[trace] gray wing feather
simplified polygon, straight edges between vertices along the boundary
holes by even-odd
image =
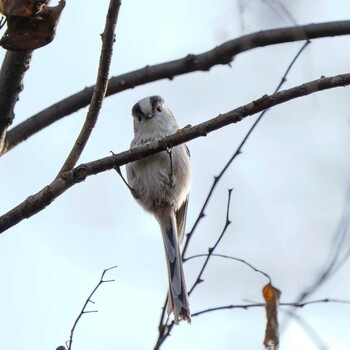
[[[182,244],[184,238],[185,228],[186,222],[187,212],[189,197],[187,197],[186,200],[181,206],[176,213],[177,230],[179,243],[181,246],[181,242]]]

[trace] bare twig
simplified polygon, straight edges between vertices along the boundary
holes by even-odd
[[[249,267],[256,272],[260,273],[261,274],[266,277],[269,281],[269,283],[272,283],[272,281],[269,275],[261,270],[259,269],[258,269],[251,264],[246,261],[246,260],[230,256],[222,254],[221,254],[214,253],[210,255],[213,257],[218,257],[231,260],[237,261],[242,263]],[[184,262],[186,262],[190,260],[202,257],[206,257],[210,254],[197,254],[184,259]]]
[[[103,283],[113,282],[116,280],[103,280],[104,277],[106,273],[107,272],[111,270],[116,268],[118,266],[114,266],[104,270],[100,278],[100,280],[87,299],[76,320],[75,321],[70,334],[70,339],[67,344],[68,350],[72,349],[73,338],[75,329],[78,323],[84,314],[89,313],[93,313],[97,312],[96,310],[90,311],[86,311],[87,305],[90,303],[94,303],[91,299],[94,294],[97,290]]]
[[[266,304],[264,303],[252,303],[248,304],[234,304],[215,307],[210,308],[196,312],[191,315],[193,317],[197,317],[208,313],[225,310],[242,309],[246,310],[252,308],[265,308]],[[343,300],[326,298],[324,299],[314,300],[298,304],[299,303],[291,303],[293,302],[285,303],[280,303],[279,306],[291,306],[297,308],[299,308],[310,305],[324,303],[333,303],[350,304],[350,300]],[[158,340],[154,350],[159,350],[162,343],[164,342],[164,338],[163,341]],[[166,330],[171,329],[175,324],[172,320],[170,323],[165,326]]]
[[[305,306],[313,304],[326,303],[335,303],[346,304],[350,304],[350,300],[346,300],[327,298],[323,298],[325,299],[321,299],[303,302],[292,302],[286,303],[288,302],[282,303],[279,304],[282,306],[290,306],[298,308],[302,308]]]
[[[225,65],[230,63],[237,54],[256,48],[282,43],[298,41],[324,37],[346,35],[350,34],[350,21],[340,21],[336,22],[331,22],[262,31],[247,35],[224,43],[207,52],[196,55],[191,54],[181,59],[139,69],[110,79],[108,85],[106,97],[128,89],[144,84],[162,79],[172,79],[176,76],[197,71],[207,71],[216,65]],[[73,113],[89,104],[94,90],[94,85],[80,91],[73,95],[58,102],[33,116],[9,131],[5,148],[3,154],[36,133],[60,119]]]
[[[0,116],[0,154],[5,146],[5,142],[7,129],[11,124],[14,118],[14,107],[19,98],[19,94],[23,89],[23,79],[26,71],[28,70],[32,54],[32,51],[25,51],[21,52],[7,51],[0,71]]]
[[[105,27],[102,36],[102,46],[96,83],[87,115],[83,127],[69,155],[57,176],[59,176],[64,172],[72,169],[76,164],[85,147],[95,125],[97,121],[107,89],[109,72],[113,50],[113,45],[115,41],[115,32],[119,11],[121,4],[121,0],[110,0],[109,8],[107,13]]]
[[[208,253],[200,271],[193,285],[189,291],[188,293],[190,296],[193,291],[199,284],[203,282],[202,276],[212,255],[224,236],[227,230],[231,223],[231,221],[229,218],[230,207],[231,201],[232,189],[228,189],[228,196],[226,214],[226,220],[222,231],[217,240],[213,246],[208,248]]]
[[[192,292],[196,285],[202,282],[201,276],[203,272],[203,269],[207,263],[210,257],[218,257],[231,260],[240,262],[244,264],[256,272],[261,274],[268,279],[271,284],[272,282],[270,276],[266,273],[259,269],[258,269],[251,264],[246,261],[242,259],[222,254],[210,253],[211,248],[209,248],[209,253],[205,254],[199,254],[191,256],[185,259],[184,262],[194,259],[202,257],[206,257],[207,258],[205,262],[202,267],[202,269],[194,285],[191,290]],[[160,348],[160,346],[164,341],[166,337],[170,335],[171,330],[174,325],[173,322],[169,323],[169,319],[164,320],[165,315],[166,301],[162,309],[162,315],[158,326],[159,332],[159,336],[157,340],[157,344],[155,348],[156,349]],[[214,249],[218,245],[222,237],[221,234],[219,238],[214,246]],[[212,309],[207,309],[213,311],[219,310],[216,308]],[[260,303],[255,305],[260,306]],[[195,314],[197,317],[198,313]],[[224,231],[226,229],[226,225],[225,227]],[[266,304],[261,304],[262,305]]]
[[[191,239],[200,221],[205,215],[205,210],[217,185],[223,176],[226,171],[230,166],[235,159],[242,151],[243,147],[254,130],[265,114],[267,110],[266,108],[264,111],[262,111],[245,136],[234,153],[225,165],[221,172],[216,177],[215,175],[214,180],[198,216],[190,232],[186,236],[186,240],[183,251],[183,256],[185,256],[188,247]],[[297,53],[287,68],[280,82],[276,88],[274,94],[278,92],[286,81],[286,78],[290,71],[293,66],[303,51],[310,42],[311,41],[306,41],[305,43]]]
[[[231,223],[229,216],[232,189],[229,189],[227,205],[226,216],[226,220],[222,231],[215,243],[212,247],[208,248],[208,254],[200,254],[189,257],[183,261],[185,262],[192,259],[202,257],[206,257],[201,269],[195,281],[188,294],[190,295],[193,291],[199,284],[203,282],[202,276],[206,268],[211,257],[214,256],[237,261],[241,262],[253,269],[253,270],[262,274],[271,282],[271,279],[269,275],[258,269],[244,260],[225,255],[213,253],[221,241]],[[166,303],[162,310],[163,310],[158,328],[159,328],[159,334],[156,345],[154,349],[159,349],[162,344],[171,333],[174,323],[172,322],[169,323],[169,319],[164,320],[165,315]]]
[[[0,217],[0,233],[15,225],[24,219],[32,216],[45,208],[64,192],[74,185],[84,180],[89,176],[97,174],[111,169],[165,150],[169,147],[173,147],[199,137],[205,136],[209,133],[233,123],[236,123],[249,116],[293,99],[328,89],[344,86],[350,84],[350,74],[344,74],[331,77],[325,77],[270,95],[266,95],[252,102],[209,120],[194,126],[185,128],[172,135],[145,145],[88,163],[82,164],[71,170],[64,173],[50,184],[35,194],[29,197],[19,205]]]
[[[265,307],[265,303],[252,303],[250,304],[232,305],[228,305],[210,308],[194,313],[190,316],[194,317],[207,313],[215,311],[227,310],[232,309],[246,309],[260,307]],[[300,303],[295,303],[291,302],[285,303],[281,303],[278,305],[283,306],[291,306],[297,308],[301,308],[305,306],[316,304],[325,303],[333,303],[350,304],[350,300],[342,300],[326,298],[325,299],[313,300],[308,302]]]
[[[214,245],[208,249],[208,254],[205,254],[206,258],[198,275],[193,285],[187,294],[190,295],[193,291],[199,284],[203,282],[202,276],[212,255],[225,234],[227,230],[231,223],[229,216],[231,200],[232,189],[228,189],[228,196],[226,214],[226,218],[224,226],[222,231]],[[164,321],[165,316],[166,302],[162,308],[162,312],[158,327],[159,333],[158,337],[157,342],[154,349],[159,349],[162,344],[171,333],[174,323],[172,322],[168,325],[169,317]]]
[[[249,267],[256,272],[260,273],[269,280],[271,284],[271,279],[268,274],[254,267],[253,265],[242,259],[237,258],[221,254],[210,253],[211,247],[209,249],[209,253],[205,254],[199,254],[188,257],[184,262],[197,258],[203,257],[207,258],[196,281],[191,290],[192,293],[194,287],[203,281],[200,277],[201,276],[210,257],[218,257],[232,260],[240,262],[244,264]],[[169,323],[169,317],[164,321],[166,305],[167,299],[162,309],[162,315],[158,326],[159,334],[155,348],[155,349],[159,349],[161,345],[170,334],[174,325],[173,321]],[[222,236],[222,235],[221,235],[214,246],[215,248],[220,241]],[[217,308],[207,310],[215,311],[221,309],[221,307]],[[195,313],[196,316],[202,313]],[[224,229],[226,231],[226,225]]]
[[[190,232],[186,236],[186,240],[184,248],[182,254],[183,259],[186,260],[184,257],[188,247],[191,239],[200,221],[205,215],[205,210],[208,204],[211,197],[214,192],[217,185],[220,181],[226,171],[232,163],[236,157],[240,154],[243,147],[246,142],[264,115],[267,110],[264,110],[259,116],[247,133],[240,144],[237,149],[231,157],[222,170],[219,175],[214,177],[214,181],[210,189],[202,207],[192,228]],[[158,336],[157,343],[155,349],[158,349],[170,333],[173,326],[168,324],[170,320],[165,318],[166,314],[165,312],[168,299],[166,298],[163,306],[158,326]],[[292,67],[302,52],[311,41],[307,41],[298,52],[288,66],[286,71],[276,89],[275,88],[275,93],[279,91],[286,80],[286,78]],[[195,285],[196,286],[198,279],[195,284],[192,288],[190,292],[191,292]],[[271,280],[269,276],[268,277],[271,283]]]

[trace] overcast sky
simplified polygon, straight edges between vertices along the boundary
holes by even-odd
[[[166,268],[160,232],[156,220],[139,207],[115,172],[111,171],[90,178],[85,182],[73,187],[42,212],[10,229],[0,237],[0,330],[0,347],[4,349],[55,349],[69,339],[70,330],[87,297],[97,283],[103,270],[114,265],[119,265],[106,276],[116,282],[102,285],[89,308],[99,312],[83,316],[77,327],[74,340],[75,350],[152,349],[157,339],[157,325],[167,290]],[[228,188],[233,188],[230,216],[232,223],[216,252],[243,259],[270,275],[275,286],[282,291],[281,302],[292,302],[314,282],[328,260],[333,248],[338,225],[341,219],[350,182],[350,141],[349,88],[340,88],[299,99],[270,110],[221,181],[196,232],[189,250],[189,255],[203,253],[215,242],[225,223]],[[148,1],[124,0],[120,11],[111,77],[142,67],[183,57],[190,53],[202,53],[226,41],[248,33],[276,27],[349,19],[350,8],[347,0],[294,1],[224,0],[213,2],[208,0]],[[142,97],[157,94],[162,96],[175,115],[180,126],[194,125],[274,91],[289,64],[303,43],[299,42],[260,48],[241,54],[228,66],[215,67],[209,72],[200,72],[157,82],[126,91],[106,99],[99,120],[80,162],[95,160],[127,149],[133,136],[130,108]],[[103,30],[108,1],[67,1],[55,39],[50,45],[35,51],[16,110],[15,125],[55,102],[94,83],[101,46],[100,34]],[[84,109],[54,124],[0,158],[0,211],[6,212],[48,184],[56,176],[80,129],[86,113]],[[181,322],[164,344],[163,349],[262,349],[266,321],[264,308],[215,312],[193,318],[191,326]],[[308,306],[297,312],[302,321],[289,321],[281,307],[280,321],[283,325],[280,350],[350,349],[350,305],[328,303]],[[265,278],[238,262],[213,258],[204,274],[204,281],[190,297],[192,312],[223,305],[262,302],[261,288],[267,283]],[[187,225],[187,232],[195,221],[215,175],[219,173],[255,120],[254,116],[188,144],[192,156],[193,178]],[[288,88],[317,78],[349,72],[350,40],[348,36],[313,40],[293,68],[284,87]],[[310,300],[327,298],[350,299],[350,264],[348,260],[338,272],[311,296]],[[185,264],[187,283],[191,287],[204,260],[194,259]],[[350,245],[348,238],[343,245],[345,251]],[[282,2],[290,13],[283,11]]]

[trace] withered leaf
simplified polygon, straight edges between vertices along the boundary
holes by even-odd
[[[16,15],[11,15],[7,17],[8,27],[4,35],[0,41],[0,45],[6,49],[16,51],[33,50],[46,45],[53,40],[56,32],[56,28],[61,14],[65,5],[65,1],[61,0],[58,5],[53,7],[45,6],[41,12],[39,17],[28,17]]]
[[[265,285],[263,289],[263,294],[265,301],[265,305],[267,320],[267,322],[265,334],[265,338],[263,343],[266,349],[271,350],[277,350],[279,346],[279,333],[278,314],[278,310],[279,300],[281,295],[281,291],[274,287],[270,284]]]
[[[7,17],[12,16],[22,16],[26,17],[37,16],[43,11],[45,7],[49,2],[51,0],[0,0],[0,12]]]

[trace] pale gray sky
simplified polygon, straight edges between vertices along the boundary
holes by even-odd
[[[5,349],[54,349],[68,340],[71,328],[83,304],[105,268],[119,266],[106,277],[115,279],[116,283],[103,285],[94,298],[96,314],[85,315],[78,325],[74,341],[76,350],[153,349],[157,336],[157,326],[167,287],[165,260],[158,224],[137,205],[114,171],[88,178],[85,183],[75,186],[45,210],[0,236],[0,276],[1,280],[0,347]],[[204,253],[216,240],[224,224],[228,188],[234,187],[231,210],[232,224],[217,252],[242,258],[270,275],[275,286],[282,290],[282,302],[291,302],[312,283],[328,258],[350,181],[350,142],[349,87],[315,94],[272,109],[249,140],[242,155],[233,164],[220,183],[193,240],[189,254]],[[127,149],[132,138],[131,106],[141,97],[160,94],[172,110],[181,126],[198,123],[251,101],[273,91],[302,43],[292,43],[258,49],[239,55],[229,67],[215,67],[209,73],[199,72],[142,86],[107,98],[98,123],[80,162],[97,159]],[[124,0],[120,12],[111,75],[115,76],[142,67],[206,51],[221,43],[246,33],[293,24],[285,14],[279,15],[273,6],[277,1],[241,0],[245,12],[239,13],[237,1],[219,0],[215,5],[209,0],[147,1]],[[15,125],[60,99],[94,83],[108,1],[67,1],[54,43],[35,52],[16,111]],[[50,182],[59,170],[79,131],[86,113],[84,109],[47,128],[1,158],[0,211],[5,212]],[[263,349],[265,314],[263,309],[219,311],[193,319],[191,326],[184,323],[174,329],[162,349]],[[192,312],[220,305],[262,301],[261,290],[266,280],[240,263],[213,258],[204,276],[205,281],[190,297]],[[188,143],[192,155],[193,177],[187,228],[193,225],[214,176],[218,174],[255,119],[251,117],[244,121]],[[286,88],[317,78],[349,72],[350,37],[315,39],[302,55],[288,77]],[[344,350],[350,348],[349,305],[322,304],[305,307],[298,314],[315,329],[328,349]],[[298,24],[349,19],[350,8],[347,0],[298,1],[284,3]],[[311,299],[326,298],[350,299],[349,267],[348,263],[313,295]],[[299,349],[312,350],[320,348],[297,322],[291,322],[281,337],[281,350]],[[191,286],[200,267],[200,260],[193,260],[185,264],[187,282]]]

